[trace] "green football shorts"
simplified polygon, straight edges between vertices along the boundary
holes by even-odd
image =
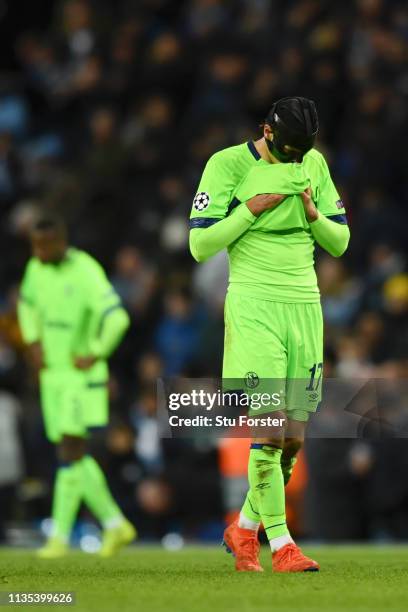
[[[250,415],[266,413],[278,410],[287,410],[287,417],[307,422],[310,413],[316,411],[321,399],[323,360],[323,321],[320,303],[285,303],[277,302],[228,293],[225,304],[225,333],[223,371],[223,389],[241,389],[251,397]]]
[[[106,426],[108,422],[108,393],[107,384],[102,382],[89,382],[86,372],[70,369],[57,371],[49,369],[41,370],[40,379],[40,390],[42,409],[47,438],[52,442],[59,442],[64,434],[86,438],[89,428]]]

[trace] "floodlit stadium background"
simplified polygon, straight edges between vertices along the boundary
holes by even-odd
[[[239,507],[244,492],[247,440],[233,448],[158,439],[155,428],[155,379],[161,375],[211,376],[220,374],[223,332],[222,311],[227,272],[224,254],[197,267],[188,252],[187,218],[203,164],[215,150],[257,137],[257,127],[274,99],[287,95],[305,95],[317,101],[321,125],[318,147],[326,154],[347,209],[353,238],[347,255],[339,261],[320,253],[317,262],[326,326],[326,376],[403,378],[407,376],[408,277],[406,267],[408,128],[408,8],[405,1],[361,0],[334,3],[327,0],[122,0],[73,0],[24,2],[0,1],[0,204],[1,208],[0,415],[0,538],[13,543],[37,542],[50,506],[50,487],[55,465],[54,450],[44,439],[35,384],[17,326],[15,308],[19,279],[29,253],[25,234],[38,206],[61,211],[70,224],[73,244],[90,251],[105,265],[133,320],[132,330],[112,361],[111,400],[112,416],[110,430],[94,443],[117,499],[144,539],[158,539],[171,533],[206,542],[220,536],[225,515]],[[288,516],[294,534],[324,541],[368,538],[373,541],[408,538],[408,446],[406,440],[310,440],[288,491]],[[75,537],[88,533],[88,549],[92,548],[86,511]],[[173,534],[164,541],[175,547],[179,541]]]

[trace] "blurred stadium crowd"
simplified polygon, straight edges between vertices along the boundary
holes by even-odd
[[[0,519],[31,521],[48,514],[53,450],[44,440],[35,383],[17,327],[15,309],[19,280],[28,255],[27,230],[36,211],[44,207],[62,212],[69,223],[73,244],[91,252],[103,263],[132,318],[132,329],[112,361],[112,423],[105,437],[95,441],[97,452],[109,475],[114,493],[145,536],[157,538],[172,529],[196,537],[211,537],[211,524],[220,523],[229,505],[225,500],[225,476],[217,447],[200,443],[159,441],[155,423],[155,379],[161,375],[219,376],[222,356],[223,329],[222,312],[228,270],[224,253],[197,267],[188,253],[188,213],[206,159],[217,150],[258,136],[257,128],[274,99],[287,95],[305,95],[317,101],[321,126],[318,148],[325,154],[347,209],[353,239],[347,255],[339,261],[318,252],[317,264],[326,322],[326,376],[405,378],[408,370],[408,279],[406,261],[408,135],[408,5],[402,0],[357,0],[339,3],[326,0],[97,0],[65,0],[40,4],[45,14],[16,33],[8,64],[0,73],[0,172],[1,240],[0,385]],[[408,484],[405,467],[408,463],[408,447],[403,440],[366,440],[310,440],[299,469],[304,473],[297,499],[303,500],[305,511],[295,520],[299,534],[325,538],[408,537]]]

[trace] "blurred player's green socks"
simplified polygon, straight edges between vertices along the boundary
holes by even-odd
[[[79,460],[58,468],[56,476],[54,489],[52,514],[53,522],[53,535],[64,541],[68,541],[73,526],[80,506],[82,495],[82,467]]]
[[[52,513],[53,523],[53,535],[63,541],[68,541],[82,500],[102,524],[105,529],[115,528],[121,524],[124,519],[123,514],[110,493],[104,474],[96,461],[90,456],[86,456],[81,459],[58,468],[55,482]]]
[[[281,460],[282,450],[269,445],[257,444],[252,444],[251,447],[248,468],[248,477],[251,491],[250,494],[254,496],[261,519],[272,548],[273,548],[273,540],[285,543],[291,540],[286,523],[284,482],[281,464]]]
[[[82,498],[91,511],[102,524],[104,528],[116,528],[124,519],[123,514],[111,495],[106,479],[100,467],[93,457],[87,455],[79,462],[82,468],[83,488],[83,493]]]

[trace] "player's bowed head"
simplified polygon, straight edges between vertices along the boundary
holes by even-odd
[[[265,120],[261,125],[263,132],[263,137],[256,141],[255,145],[262,158],[271,163],[301,163],[305,154],[313,147],[318,130],[318,117],[315,103],[311,100],[301,97],[290,97],[280,99],[273,104]],[[249,200],[246,205],[254,216],[258,216],[266,210],[274,209],[284,201],[286,196],[279,194],[259,194]],[[312,199],[311,190],[307,190],[301,195],[307,219],[311,222],[317,218],[318,214]]]
[[[296,162],[301,163],[305,154],[313,147],[319,127],[317,111],[314,101],[303,97],[286,97],[275,102],[271,108],[262,126],[264,139],[272,159],[284,163]]]
[[[263,130],[263,140],[272,163],[302,163],[304,155],[313,148],[319,127],[317,110],[314,101],[303,97],[286,97],[275,102],[271,108],[262,126]],[[313,201],[311,188],[300,194],[302,199],[306,216],[309,222],[315,221],[318,217],[318,213]]]

